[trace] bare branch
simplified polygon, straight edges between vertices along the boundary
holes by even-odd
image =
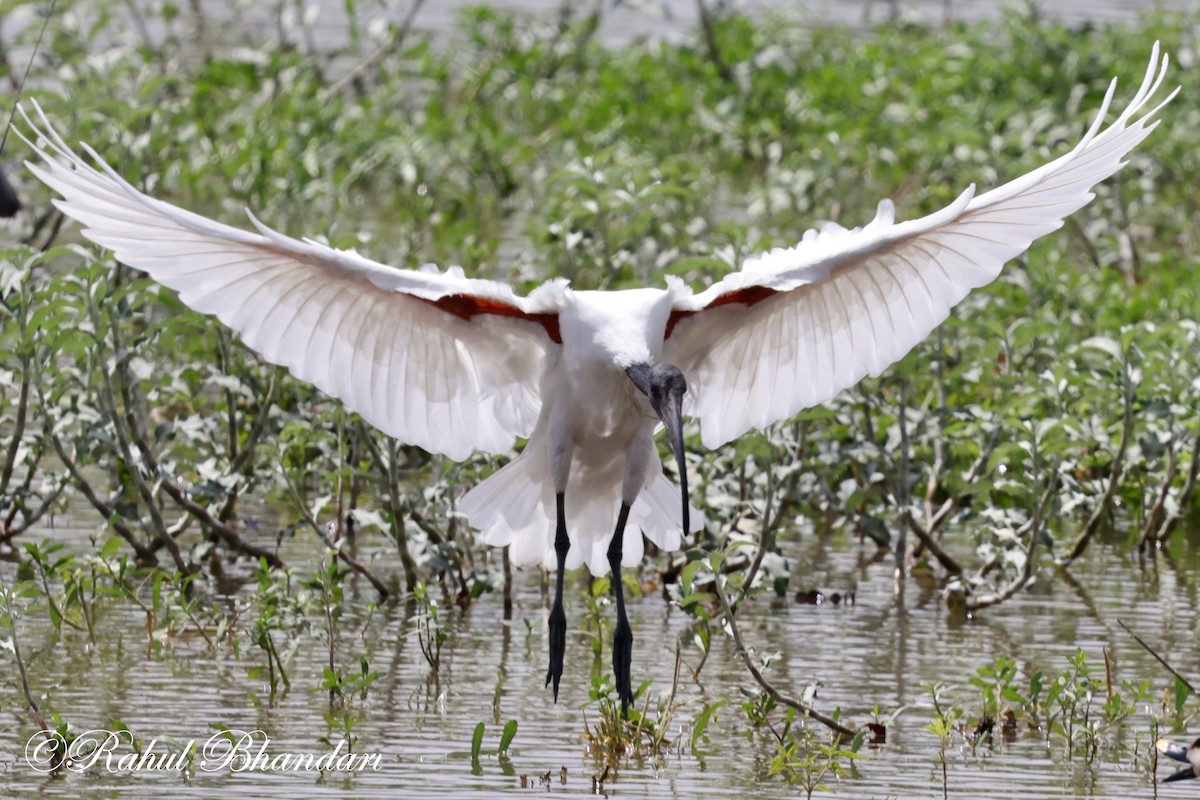
[[[327,547],[337,553],[339,558],[344,561],[352,570],[362,575],[369,581],[379,594],[381,599],[385,599],[390,596],[390,592],[384,583],[378,578],[364,565],[335,544],[321,525],[311,514],[305,505],[295,484],[285,470],[280,469],[280,473],[293,497],[294,505],[300,512],[307,525],[312,529]]]
[[[1177,473],[1176,443],[1172,440],[1166,447],[1167,466],[1157,493],[1155,501],[1147,514],[1139,540],[1139,547],[1144,547],[1152,541],[1156,541],[1156,535],[1166,516],[1166,504],[1171,494],[1171,488]]]
[[[264,559],[274,568],[284,568],[284,562],[272,551],[245,541],[235,529],[217,519],[203,506],[191,500],[181,486],[158,468],[159,483],[165,492],[180,506],[194,516],[207,528],[213,532],[227,545],[235,551],[256,559]]]
[[[766,679],[755,663],[743,641],[724,589],[718,580],[713,590],[718,599],[736,646],[738,655],[740,655],[749,672],[762,689],[778,702],[793,709],[823,724],[841,736],[850,737],[856,736],[854,731],[836,720],[793,698],[783,694]]]
[[[1200,428],[1193,440],[1193,445],[1191,453],[1191,461],[1187,477],[1177,499],[1177,504],[1181,510],[1189,508],[1200,474]],[[1181,513],[1167,516],[1155,537],[1158,543],[1163,543],[1178,526],[1183,517]]]
[[[21,359],[21,382],[19,390],[17,410],[12,429],[9,433],[9,441],[5,452],[3,468],[0,474],[0,495],[6,492],[14,471],[16,459],[26,423],[32,370],[28,354],[22,354]],[[24,325],[22,320],[22,330]]]
[[[133,550],[139,562],[143,564],[153,564],[156,560],[154,551],[139,542],[131,529],[121,520],[119,515],[108,503],[98,496],[90,483],[82,473],[73,457],[69,456],[60,438],[56,433],[50,432],[49,437],[58,457],[67,469],[77,487],[88,501],[105,520],[108,524]]]
[[[1034,556],[1037,542],[1041,534],[1044,518],[1055,495],[1059,482],[1059,469],[1056,464],[1041,497],[1034,509],[1033,517],[1018,530],[1018,535],[1028,535],[1029,539],[1025,552],[1025,562],[1021,571],[1010,583],[999,592],[975,597],[966,597],[965,606],[968,611],[974,611],[1003,602],[1013,596],[1025,586],[1032,577],[1035,565]]]
[[[705,43],[710,59],[716,68],[719,76],[725,83],[733,83],[735,79],[734,73],[724,59],[721,53],[715,30],[715,20],[707,6],[705,0],[697,0],[698,11]]]
[[[125,405],[125,413],[121,414],[118,409],[112,372],[102,367],[99,371],[102,376],[100,403],[112,425],[121,458],[125,461],[136,488],[147,508],[151,523],[151,532],[170,554],[179,572],[185,575],[192,571],[183,557],[178,544],[168,535],[154,490],[147,484],[131,450],[130,436],[137,433],[138,423],[130,400],[126,372],[128,363],[120,356],[121,350],[118,319],[110,319],[108,327],[112,340],[112,371],[118,376]],[[94,294],[88,293],[88,306],[94,328],[97,332],[104,331]],[[103,339],[98,335],[96,339],[98,351],[98,361],[103,362],[105,348]]]
[[[1134,392],[1132,383],[1126,373],[1123,404],[1124,408],[1121,438],[1110,468],[1108,483],[1100,500],[1069,550],[1060,561],[1065,564],[1077,558],[1081,555],[1109,512],[1124,468],[1124,462],[1129,442],[1132,437],[1134,424],[1133,411]]]
[[[361,63],[327,89],[323,94],[328,98],[342,91],[349,85],[360,86],[365,74],[373,69],[389,55],[397,50],[402,46],[412,27],[416,17],[425,0],[413,0],[405,17],[399,27],[395,29],[390,39],[381,45]]]
[[[409,550],[404,518],[401,512],[403,507],[400,496],[399,483],[396,470],[397,450],[395,439],[388,438],[388,457],[385,459],[374,437],[367,431],[360,431],[378,471],[387,477],[387,502],[391,516],[392,530],[405,574],[405,583],[408,591],[414,591],[419,582],[416,565]]]

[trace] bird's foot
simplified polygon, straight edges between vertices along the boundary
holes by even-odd
[[[549,617],[549,641],[550,661],[546,679],[546,686],[553,685],[554,700],[557,702],[560,680],[563,672],[566,638],[566,617],[561,602],[556,602]]]
[[[618,620],[613,639],[613,666],[617,692],[621,702],[623,718],[627,718],[627,709],[634,701],[631,685],[631,669],[633,636],[628,621],[621,616]]]

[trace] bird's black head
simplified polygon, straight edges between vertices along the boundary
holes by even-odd
[[[636,387],[648,398],[653,409],[662,421],[667,431],[669,440],[676,457],[680,478],[682,505],[683,536],[687,535],[690,523],[688,487],[682,433],[682,402],[687,390],[687,385],[683,373],[676,366],[664,363],[651,366],[646,364],[636,364],[626,369],[627,374]]]
[[[647,396],[655,413],[662,417],[664,408],[674,406],[682,407],[682,401],[687,389],[686,380],[681,370],[671,364],[659,364],[652,366],[644,364],[637,364],[629,367],[626,371],[635,386]]]

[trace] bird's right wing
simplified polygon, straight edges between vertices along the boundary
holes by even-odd
[[[337,398],[381,430],[405,442],[461,460],[474,451],[503,452],[532,431],[541,406],[539,383],[543,358],[559,342],[558,313],[562,283],[545,284],[528,297],[519,297],[504,283],[464,278],[461,271],[399,270],[317,242],[286,237],[251,218],[258,233],[233,228],[147,196],[120,177],[88,145],[82,145],[100,168],[93,168],[66,146],[34,103],[41,127],[23,113],[37,143],[27,140],[44,161],[27,164],[34,174],[63,197],[54,203],[66,214],[87,225],[83,235],[114,252],[117,259],[177,291],[182,301],[195,310],[217,316],[257,353]]]
[[[751,427],[762,428],[827,400],[869,374],[877,375],[923,340],[972,289],[993,281],[1005,262],[1025,251],[1035,239],[1060,227],[1064,218],[1092,200],[1091,187],[1119,170],[1127,154],[1155,128],[1155,114],[1176,92],[1150,111],[1137,116],[1164,79],[1167,57],[1159,61],[1157,43],[1142,85],[1132,101],[1109,128],[1100,130],[1117,82],[1111,84],[1093,125],[1076,147],[1058,159],[978,197],[971,186],[952,205],[920,219],[895,224],[893,204],[884,200],[871,224],[850,231],[833,224],[806,234],[799,245],[766,253],[696,296],[680,291],[669,320],[663,357],[683,370],[689,385],[688,413],[700,419],[703,443],[712,448],[739,436]]]

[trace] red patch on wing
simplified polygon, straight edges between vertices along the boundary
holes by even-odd
[[[554,313],[527,313],[511,305],[500,301],[470,295],[456,294],[432,300],[411,295],[409,296],[433,306],[445,312],[469,321],[477,315],[487,314],[524,319],[542,326],[552,341],[558,344],[562,344],[558,315]]]
[[[761,286],[750,286],[720,295],[701,310],[707,310],[730,304],[742,304],[748,306],[752,306],[780,292],[777,290]],[[678,322],[700,312],[685,310],[671,311],[667,325],[664,338],[669,339],[675,327]]]

